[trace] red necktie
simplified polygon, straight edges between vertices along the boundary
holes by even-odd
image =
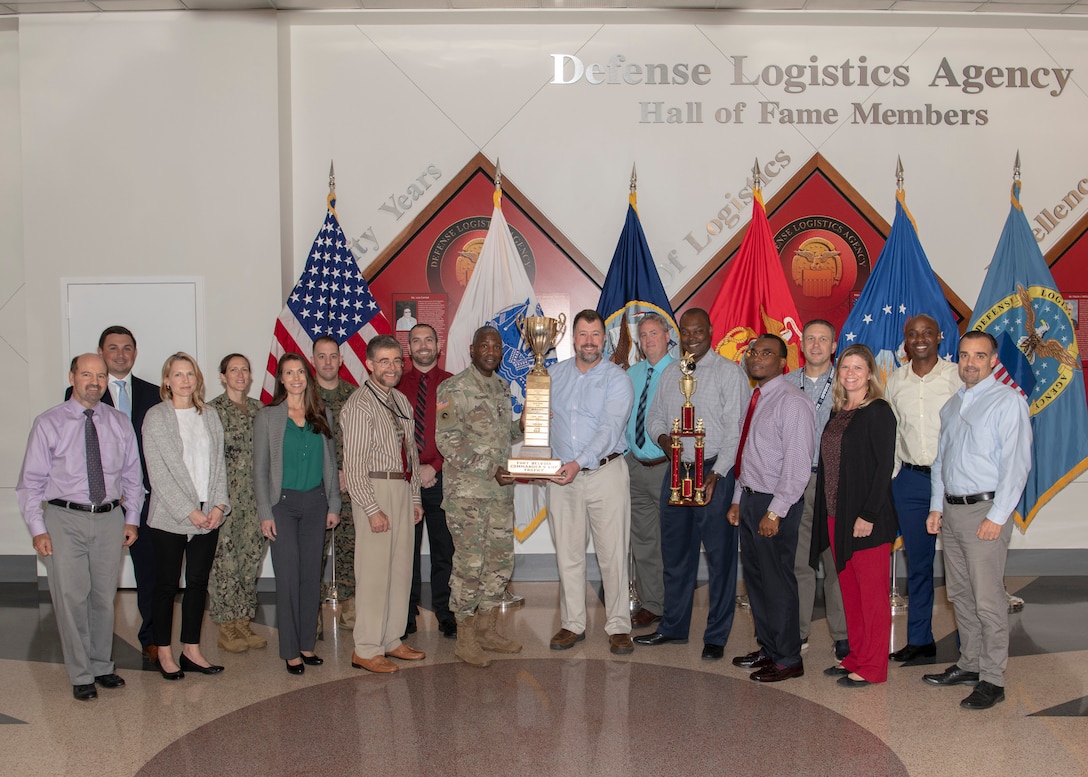
[[[753,415],[760,396],[760,389],[757,387],[752,394],[743,425],[739,445],[737,451],[734,469],[734,477],[739,483],[742,463],[742,456],[749,432]]]

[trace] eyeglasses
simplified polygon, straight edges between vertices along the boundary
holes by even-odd
[[[749,358],[756,356],[766,359],[771,358],[781,358],[779,353],[775,350],[767,349],[758,350],[754,349],[748,349],[746,353]]]

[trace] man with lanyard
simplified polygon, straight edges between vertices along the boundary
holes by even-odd
[[[940,410],[962,385],[955,363],[938,358],[938,349],[942,336],[936,319],[924,314],[909,318],[904,328],[904,349],[910,361],[894,371],[887,381],[885,395],[897,419],[896,459],[900,469],[893,479],[893,498],[907,558],[909,604],[907,622],[907,645],[889,655],[891,660],[905,662],[935,657],[936,647],[932,629],[932,616],[934,597],[934,562],[936,537],[925,529],[930,507],[931,466],[936,457],[941,426]]]
[[[931,470],[931,511],[926,521],[929,533],[941,532],[947,595],[953,605],[960,641],[960,658],[942,673],[924,675],[925,682],[939,686],[978,683],[973,692],[960,702],[963,708],[988,709],[1004,699],[1004,675],[1008,659],[1009,623],[1003,578],[1013,523],[1012,519],[1031,468],[1032,433],[1026,401],[1018,391],[995,380],[992,373],[998,361],[996,340],[987,332],[969,331],[960,338],[958,372],[965,385],[942,407],[938,453]]]
[[[668,468],[665,453],[646,429],[647,415],[658,389],[662,372],[675,359],[669,354],[670,328],[664,317],[651,311],[642,316],[637,327],[639,344],[644,358],[629,368],[628,373],[633,385],[636,402],[626,430],[628,468],[630,476],[631,514],[631,546],[634,563],[633,575],[636,580],[642,607],[631,617],[633,628],[647,627],[660,620],[664,600],[660,517],[661,487]]]
[[[809,552],[812,536],[817,467],[819,459],[819,441],[830,416],[832,405],[831,391],[834,378],[833,356],[837,347],[835,327],[827,320],[815,319],[805,324],[802,337],[802,350],[805,360],[805,367],[788,377],[816,405],[816,446],[810,476],[804,494],[804,504],[798,535],[794,572],[797,582],[799,605],[799,625],[802,648],[807,646],[815,599],[817,572],[809,564]],[[850,652],[842,596],[832,552],[830,546],[821,557],[824,574],[823,587],[828,628],[834,643],[835,656],[840,661]]]

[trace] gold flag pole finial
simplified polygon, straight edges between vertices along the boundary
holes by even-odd
[[[333,161],[330,161],[329,184],[330,194],[335,194],[335,180],[334,165]]]
[[[1020,153],[1017,149],[1014,165],[1013,175],[1014,181],[1019,181],[1021,178],[1021,164]]]
[[[901,159],[901,157],[897,155],[896,180],[896,185],[897,191],[901,191],[903,189],[904,177],[904,171]]]
[[[757,158],[756,158],[752,169],[753,183],[753,188],[761,189],[762,183],[762,177],[760,171],[760,166]]]
[[[635,194],[637,190],[637,175],[636,166],[633,162],[631,175],[630,180],[630,188],[629,190],[631,194]]]

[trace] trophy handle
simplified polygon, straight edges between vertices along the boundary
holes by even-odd
[[[525,330],[526,317],[520,314],[515,317],[515,325],[517,329],[521,334],[524,341],[527,343],[528,339]]]
[[[559,343],[566,332],[566,317],[564,313],[560,312],[556,317],[557,323],[555,340],[553,343],[553,348]]]

